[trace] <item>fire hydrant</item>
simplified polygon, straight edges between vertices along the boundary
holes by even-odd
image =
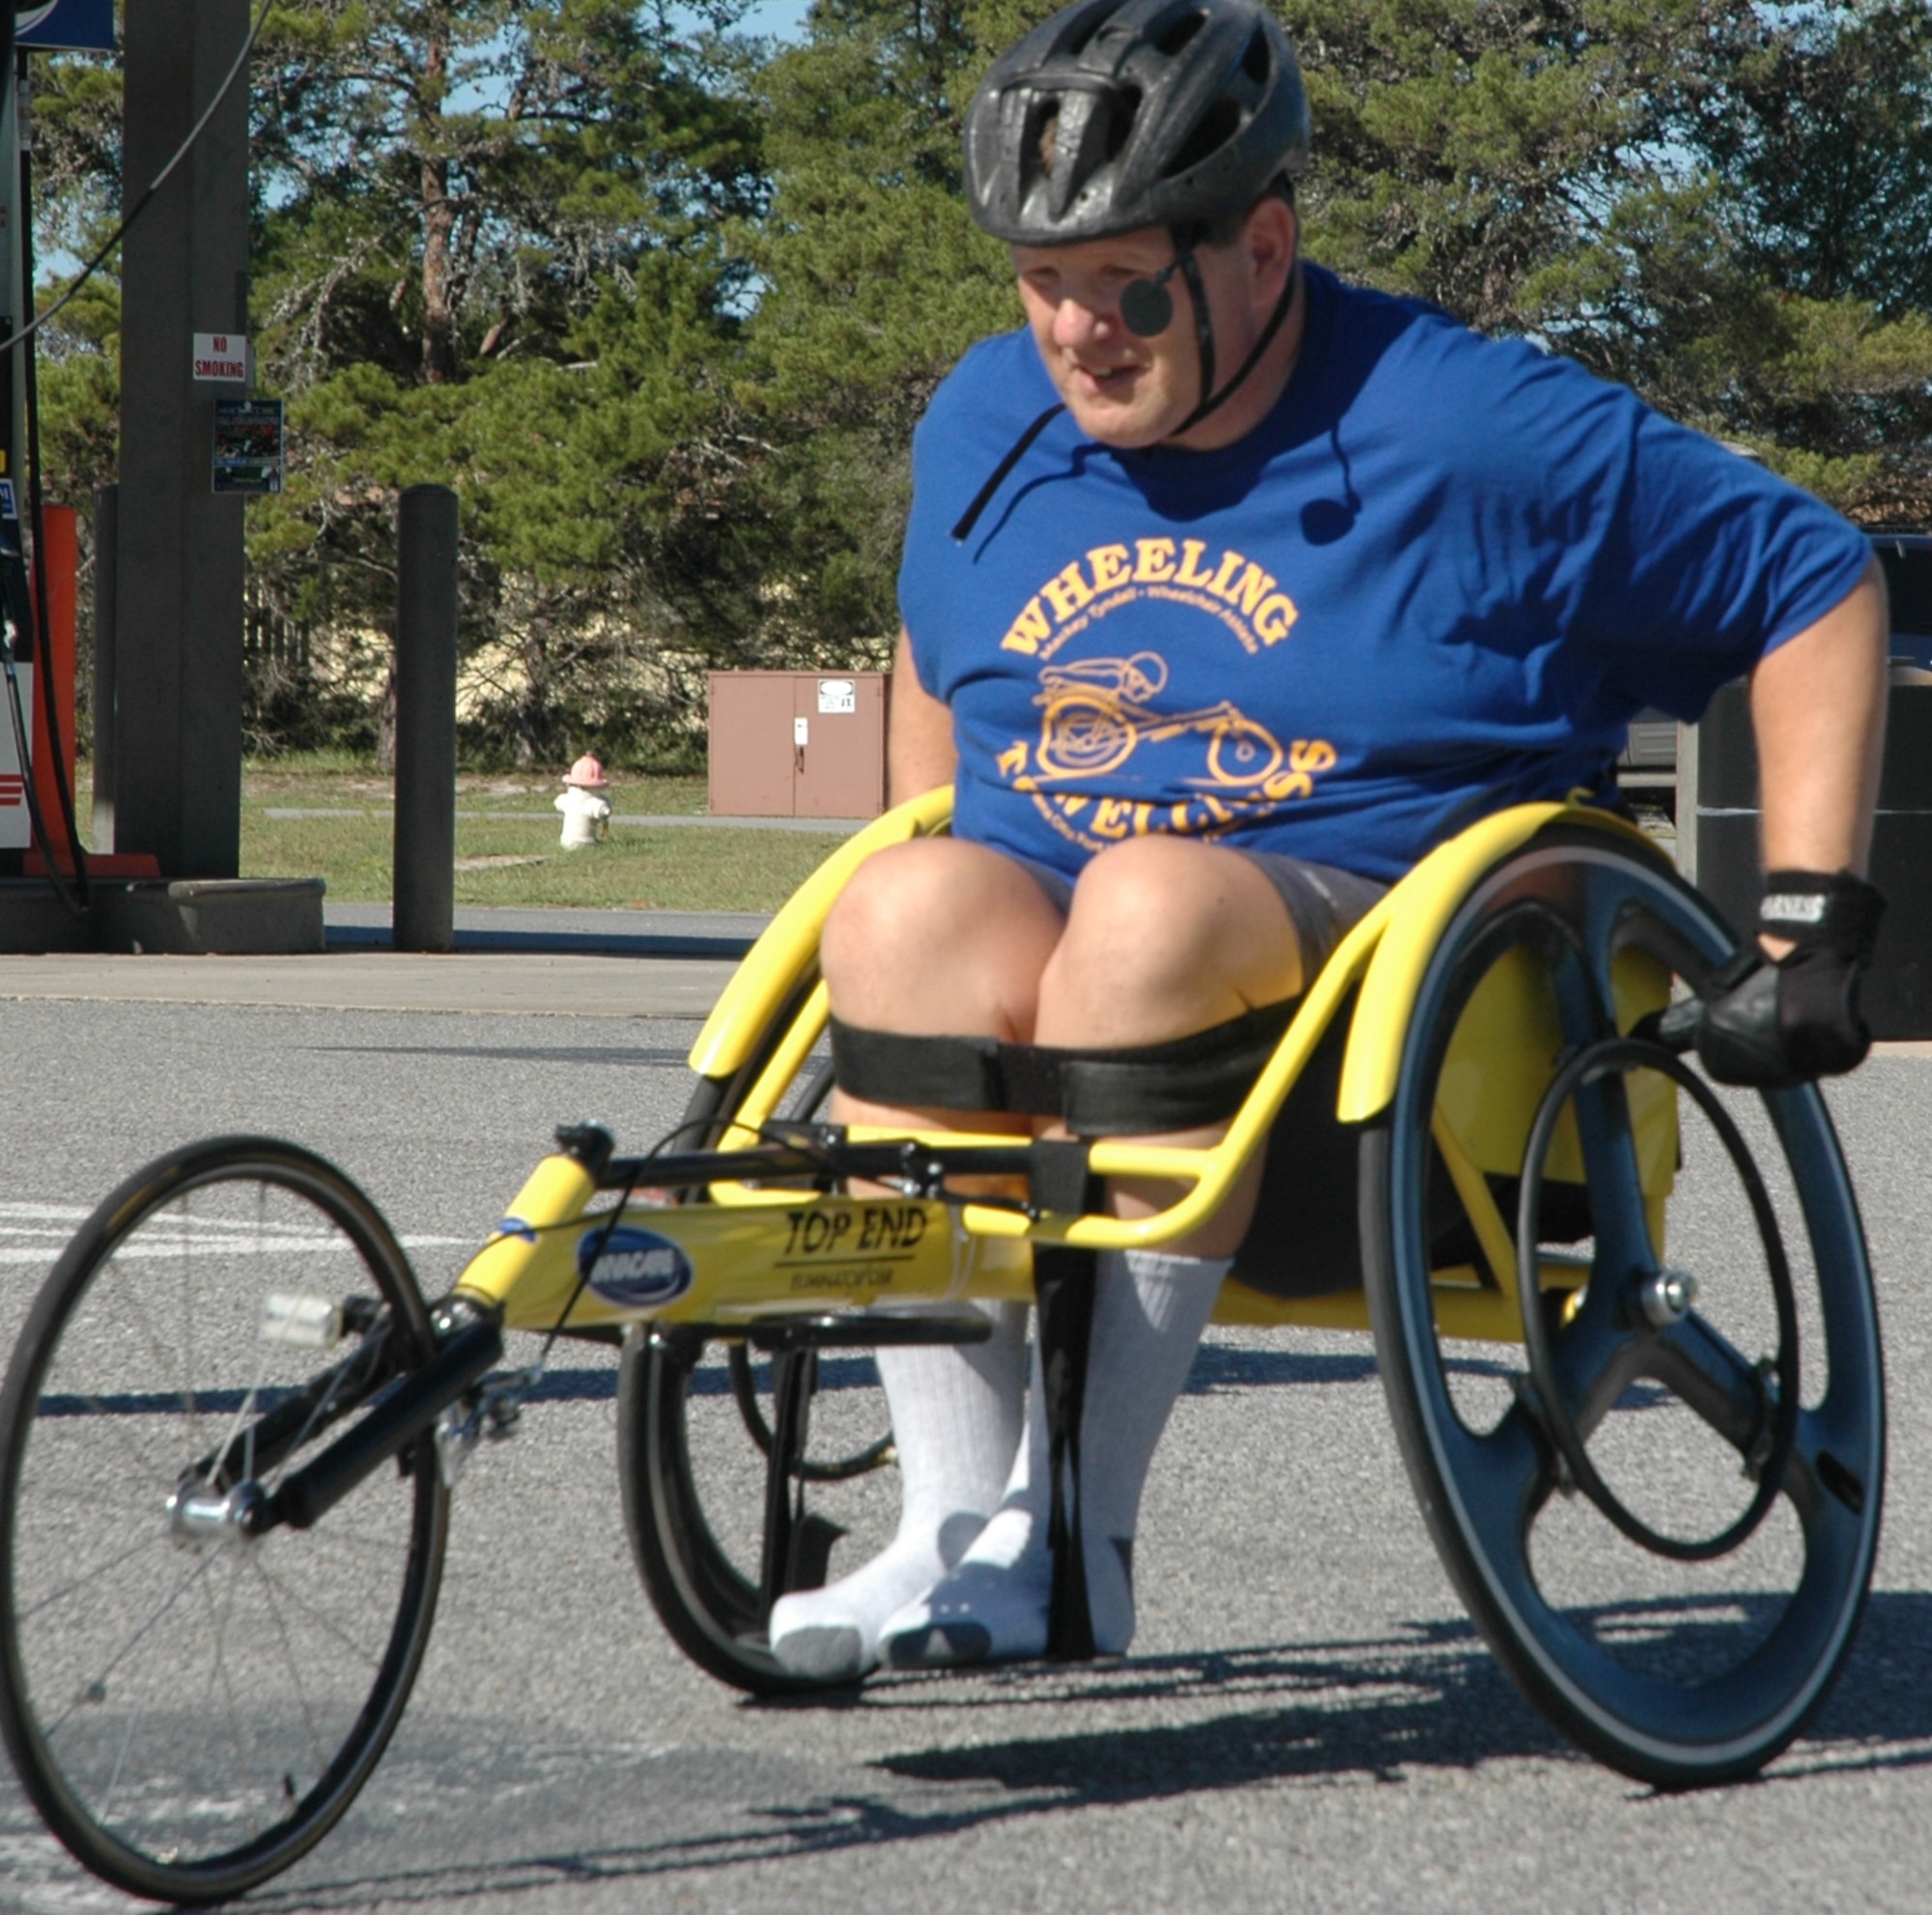
[[[588,846],[608,837],[611,807],[604,794],[610,785],[600,759],[586,753],[574,763],[564,781],[566,788],[553,803],[562,816],[561,845],[567,850]]]

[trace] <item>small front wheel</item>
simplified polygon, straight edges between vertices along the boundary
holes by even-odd
[[[190,1146],[158,1159],[116,1189],[81,1228],[41,1291],[0,1393],[0,1729],[26,1790],[53,1833],[94,1873],[134,1895],[185,1904],[228,1900],[287,1868],[333,1827],[370,1774],[401,1716],[429,1635],[443,1558],[448,1500],[428,1437],[364,1480],[312,1528],[249,1534],[245,1512],[433,1352],[432,1325],[405,1258],[381,1215],[347,1178],[311,1153],[265,1138],[224,1138]]]
[[[842,1560],[862,1561],[892,1540],[898,1495],[889,1415],[870,1357],[863,1352],[760,1351],[749,1340],[681,1325],[633,1329],[625,1345],[618,1404],[618,1471],[623,1509],[640,1580],[667,1631],[693,1661],[722,1681],[753,1694],[773,1696],[821,1691],[824,1681],[791,1672],[772,1653],[765,1630],[772,1602],[780,1595],[826,1582],[835,1546]],[[720,1136],[735,1108],[739,1084],[704,1079],[686,1113],[689,1134],[708,1142]],[[813,1116],[832,1088],[829,1067],[806,1082],[788,1114]],[[782,1480],[775,1480],[771,1458],[777,1432],[788,1425],[795,1447]]]

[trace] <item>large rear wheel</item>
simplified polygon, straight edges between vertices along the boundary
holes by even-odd
[[[1582,1747],[1626,1773],[1670,1787],[1752,1774],[1796,1735],[1827,1693],[1853,1641],[1874,1561],[1883,1482],[1883,1389],[1873,1289],[1854,1196],[1823,1100],[1813,1087],[1760,1097],[1709,1084],[1693,1065],[1630,1035],[1633,982],[1656,997],[1670,976],[1700,988],[1732,943],[1709,906],[1661,863],[1598,832],[1536,840],[1478,883],[1443,935],[1421,982],[1391,1108],[1361,1146],[1365,1272],[1386,1391],[1406,1466],[1440,1556],[1495,1654],[1538,1709]],[[1526,1344],[1459,1342],[1441,1297],[1445,1158],[1471,1110],[1517,1107],[1526,1160],[1462,1171],[1463,1210],[1492,1201],[1485,1256],[1473,1214],[1457,1230],[1478,1281],[1521,1292]],[[1498,979],[1550,1034],[1534,1043],[1473,1048],[1458,1031]]]

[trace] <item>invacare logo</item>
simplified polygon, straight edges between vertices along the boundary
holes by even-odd
[[[18,807],[24,802],[25,780],[20,774],[0,774],[0,809]]]
[[[631,1226],[598,1227],[585,1233],[578,1246],[579,1267],[592,1291],[606,1301],[619,1308],[640,1308],[666,1305],[686,1294],[695,1279],[692,1265],[682,1246],[655,1233]]]

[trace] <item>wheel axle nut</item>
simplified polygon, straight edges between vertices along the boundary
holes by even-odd
[[[1664,1267],[1643,1280],[1639,1294],[1643,1315],[1657,1329],[1666,1329],[1682,1321],[1694,1304],[1699,1287],[1696,1277],[1689,1272]]]

